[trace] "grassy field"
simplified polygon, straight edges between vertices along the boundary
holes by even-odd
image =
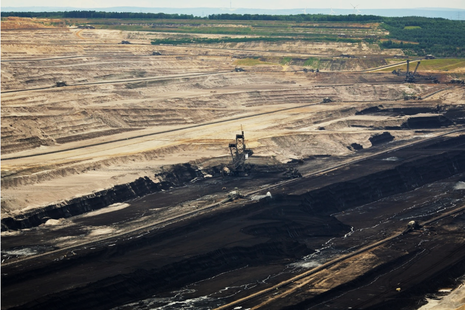
[[[235,35],[246,35],[268,37],[288,37],[289,39],[302,38],[327,38],[338,39],[336,38],[370,39],[384,36],[385,32],[378,23],[368,23],[362,24],[358,23],[332,22],[307,23],[303,22],[287,21],[243,20],[217,20],[199,19],[177,20],[163,19],[149,20],[137,19],[133,20],[123,19],[66,19],[67,25],[78,25],[87,24],[102,29],[114,29],[126,31],[139,31],[183,33]]]
[[[431,53],[439,57],[465,57],[465,50],[461,47],[465,46],[465,24],[461,21],[410,16],[411,17],[387,17],[367,15],[340,15],[308,14],[286,15],[226,14],[214,14],[207,17],[198,17],[190,15],[117,12],[74,11],[70,12],[4,12],[8,17],[39,18],[43,17],[61,21],[52,25],[60,27],[66,26],[89,25],[99,29],[112,29],[124,31],[151,32],[157,39],[152,44],[215,44],[220,37],[226,39],[219,43],[236,42],[239,36],[243,42],[258,41],[285,41],[294,42],[300,40],[315,42],[331,42],[364,43],[368,45],[375,45],[383,50],[402,49],[404,54],[414,56],[424,56]],[[216,40],[200,42],[186,40],[189,36]],[[178,40],[177,36],[183,36],[183,40]]]
[[[246,58],[244,59],[239,59],[234,62],[235,65],[240,66],[246,66],[265,65],[276,65],[280,64],[276,62],[263,61],[259,59],[251,58]]]
[[[315,58],[311,57],[312,58],[308,58],[304,63],[304,66],[308,66],[314,68],[319,68],[320,66],[320,60],[319,58]]]
[[[421,63],[418,70],[425,71],[451,71],[459,69],[465,69],[465,59],[451,58],[449,59],[439,59],[421,60]],[[401,69],[401,70],[406,71],[406,65],[395,66],[397,67],[388,68],[381,71],[389,71]],[[410,69],[415,69],[416,63],[410,65]]]

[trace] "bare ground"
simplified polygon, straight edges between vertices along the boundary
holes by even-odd
[[[64,204],[72,199],[131,182],[140,177],[148,177],[155,182],[163,181],[156,177],[168,166],[187,162],[207,168],[228,164],[228,145],[242,128],[246,132],[247,146],[254,150],[256,164],[274,164],[310,158],[331,158],[331,163],[361,157],[360,149],[376,152],[376,137],[386,132],[392,137],[391,145],[400,146],[462,127],[464,116],[465,93],[463,87],[429,83],[403,84],[402,78],[388,73],[336,72],[304,73],[299,66],[264,65],[245,67],[246,72],[234,72],[236,58],[254,55],[284,55],[288,51],[304,57],[323,54],[362,53],[379,57],[380,51],[368,46],[359,47],[341,43],[333,44],[279,45],[249,44],[230,46],[169,46],[155,47],[150,45],[151,34],[103,30],[51,29],[2,30],[2,217],[16,217],[52,204]],[[187,201],[172,202],[170,198],[157,198],[168,202],[163,211],[143,203],[129,216],[142,219],[127,226],[124,220],[119,224],[106,222],[105,213],[92,215],[90,222],[102,217],[103,222],[74,226],[79,221],[48,222],[37,230],[53,230],[57,227],[68,233],[54,235],[55,241],[46,243],[52,248],[62,248],[71,245],[84,236],[90,241],[120,233],[153,219],[144,215],[167,218],[185,213],[185,206],[200,207],[224,198],[220,184],[199,203],[194,187]],[[2,237],[11,237],[10,247],[25,246],[31,235],[26,231],[18,233],[10,231],[2,233]],[[373,254],[365,254],[364,264],[345,281],[387,261],[374,258]],[[265,240],[239,236],[231,244],[252,246]],[[208,239],[196,253],[202,255],[212,244],[220,248],[222,239]],[[268,269],[246,269],[258,278],[280,271]],[[229,234],[226,227],[237,229],[234,222],[229,226],[208,228],[216,234]],[[416,94],[426,98],[420,101],[403,101],[404,94]],[[81,279],[87,284],[116,272],[112,266],[109,273],[96,274],[97,279]],[[275,181],[264,177],[263,181],[251,181],[250,187],[258,187]],[[311,161],[309,172],[330,164]],[[208,294],[211,288],[219,287],[217,283],[198,290],[197,295]],[[312,289],[319,292],[338,285],[335,281],[330,285]],[[55,81],[66,80],[68,87],[55,87]],[[242,180],[224,187],[244,186]],[[133,44],[123,45],[118,43],[129,38]],[[123,205],[112,214],[128,211]],[[21,286],[12,285],[10,291],[21,290]],[[331,98],[333,102],[321,104],[325,97]],[[449,76],[437,74],[444,83]],[[350,221],[337,218],[347,225],[354,225]],[[313,245],[307,244],[310,249],[322,240],[318,238]],[[153,50],[159,50],[163,55],[152,55]],[[306,302],[296,296],[295,303]],[[11,299],[10,305],[20,303]],[[347,231],[336,229],[344,235]],[[34,242],[40,243],[49,237]]]

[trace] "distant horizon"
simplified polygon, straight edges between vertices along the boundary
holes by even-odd
[[[322,7],[304,7],[282,8],[268,8],[238,7],[233,7],[233,8],[225,6],[212,7],[208,6],[203,7],[201,6],[182,7],[168,6],[136,6],[120,5],[92,7],[63,6],[28,5],[22,6],[15,5],[13,6],[7,6],[1,5],[2,11],[6,8],[44,8],[83,9],[100,9],[123,8],[159,9],[216,9],[239,10],[315,10],[319,9],[348,10],[354,10],[350,8]],[[410,10],[449,10],[454,11],[461,10],[459,11],[465,10],[465,8],[453,7],[431,7],[426,6],[422,7],[398,7],[386,8],[366,7],[361,10],[401,10],[405,9]]]
[[[188,9],[202,8],[205,9],[256,9],[261,10],[265,9],[280,10],[312,10],[323,9],[364,11],[362,10],[387,9],[441,9],[445,8],[454,10],[461,9],[465,10],[465,0],[443,0],[439,2],[436,0],[402,0],[378,1],[366,0],[329,0],[325,1],[313,0],[203,0],[135,0],[129,2],[126,0],[81,0],[77,2],[74,0],[60,0],[58,7],[56,0],[2,0],[2,8],[15,7],[50,7],[90,8],[136,7],[143,8]]]
[[[366,15],[372,15],[388,17],[396,17],[415,16],[433,18],[443,18],[453,20],[465,20],[465,9],[457,8],[435,7],[399,8],[375,9],[363,8],[365,9],[351,8],[342,9],[329,7],[323,8],[294,8],[272,9],[238,8],[216,7],[218,8],[206,7],[185,7],[181,8],[169,7],[153,7],[131,6],[88,7],[40,6],[34,6],[20,7],[16,6],[8,7],[2,6],[2,12],[42,12],[65,11],[79,11],[86,10],[93,11],[116,12],[151,13],[180,14],[191,15],[199,17],[204,17],[215,14],[245,14],[268,15],[286,15],[309,14],[338,15],[347,15],[351,14]]]

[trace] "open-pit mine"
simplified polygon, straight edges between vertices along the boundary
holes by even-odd
[[[1,240],[1,309],[417,309],[438,303],[456,309],[464,305],[465,245],[465,89],[463,83],[451,83],[454,72],[464,74],[464,67],[438,72],[422,70],[424,59],[402,55],[402,50],[382,50],[376,45],[341,42],[257,42],[168,45],[150,44],[164,33],[49,26],[26,19],[12,18],[2,21],[1,60]],[[406,66],[409,59],[411,75],[420,61],[412,80],[391,70]],[[305,60],[319,58],[318,67]]]

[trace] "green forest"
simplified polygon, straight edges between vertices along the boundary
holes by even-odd
[[[410,54],[422,56],[428,54],[433,54],[440,57],[465,57],[465,22],[461,21],[454,21],[445,19],[416,17],[403,17],[401,18],[390,18],[384,21],[382,26],[389,31],[389,38],[401,41],[400,43],[395,43],[391,40],[382,42],[381,46],[385,48],[401,48]],[[403,43],[403,41],[410,42],[415,42],[418,44]]]
[[[389,35],[379,38],[374,38],[378,41],[373,42],[373,38],[364,38],[352,39],[336,38],[330,35],[309,35],[293,38],[291,33],[287,33],[287,37],[277,37],[276,33],[265,36],[260,33],[256,33],[252,31],[247,34],[255,34],[261,37],[253,39],[243,38],[206,39],[202,40],[196,39],[168,39],[156,40],[152,44],[184,44],[195,43],[242,42],[250,40],[270,41],[295,40],[330,41],[336,40],[353,42],[362,40],[372,43],[378,43],[381,48],[402,48],[406,54],[422,56],[432,54],[438,57],[465,57],[465,21],[457,21],[440,18],[410,17],[385,17],[370,15],[357,15],[353,14],[345,15],[305,14],[291,15],[228,14],[215,14],[203,17],[181,14],[149,13],[78,11],[69,11],[67,12],[2,12],[2,17],[14,16],[25,17],[95,20],[96,24],[102,25],[101,19],[120,19],[142,20],[145,22],[161,20],[196,20],[223,21],[227,20],[234,21],[277,21],[293,23],[318,22],[320,27],[326,23],[335,23],[339,22],[364,24],[371,23],[379,23],[379,27],[388,31]],[[201,27],[188,32],[207,33],[213,29],[206,27]],[[156,31],[152,29],[147,31]]]

